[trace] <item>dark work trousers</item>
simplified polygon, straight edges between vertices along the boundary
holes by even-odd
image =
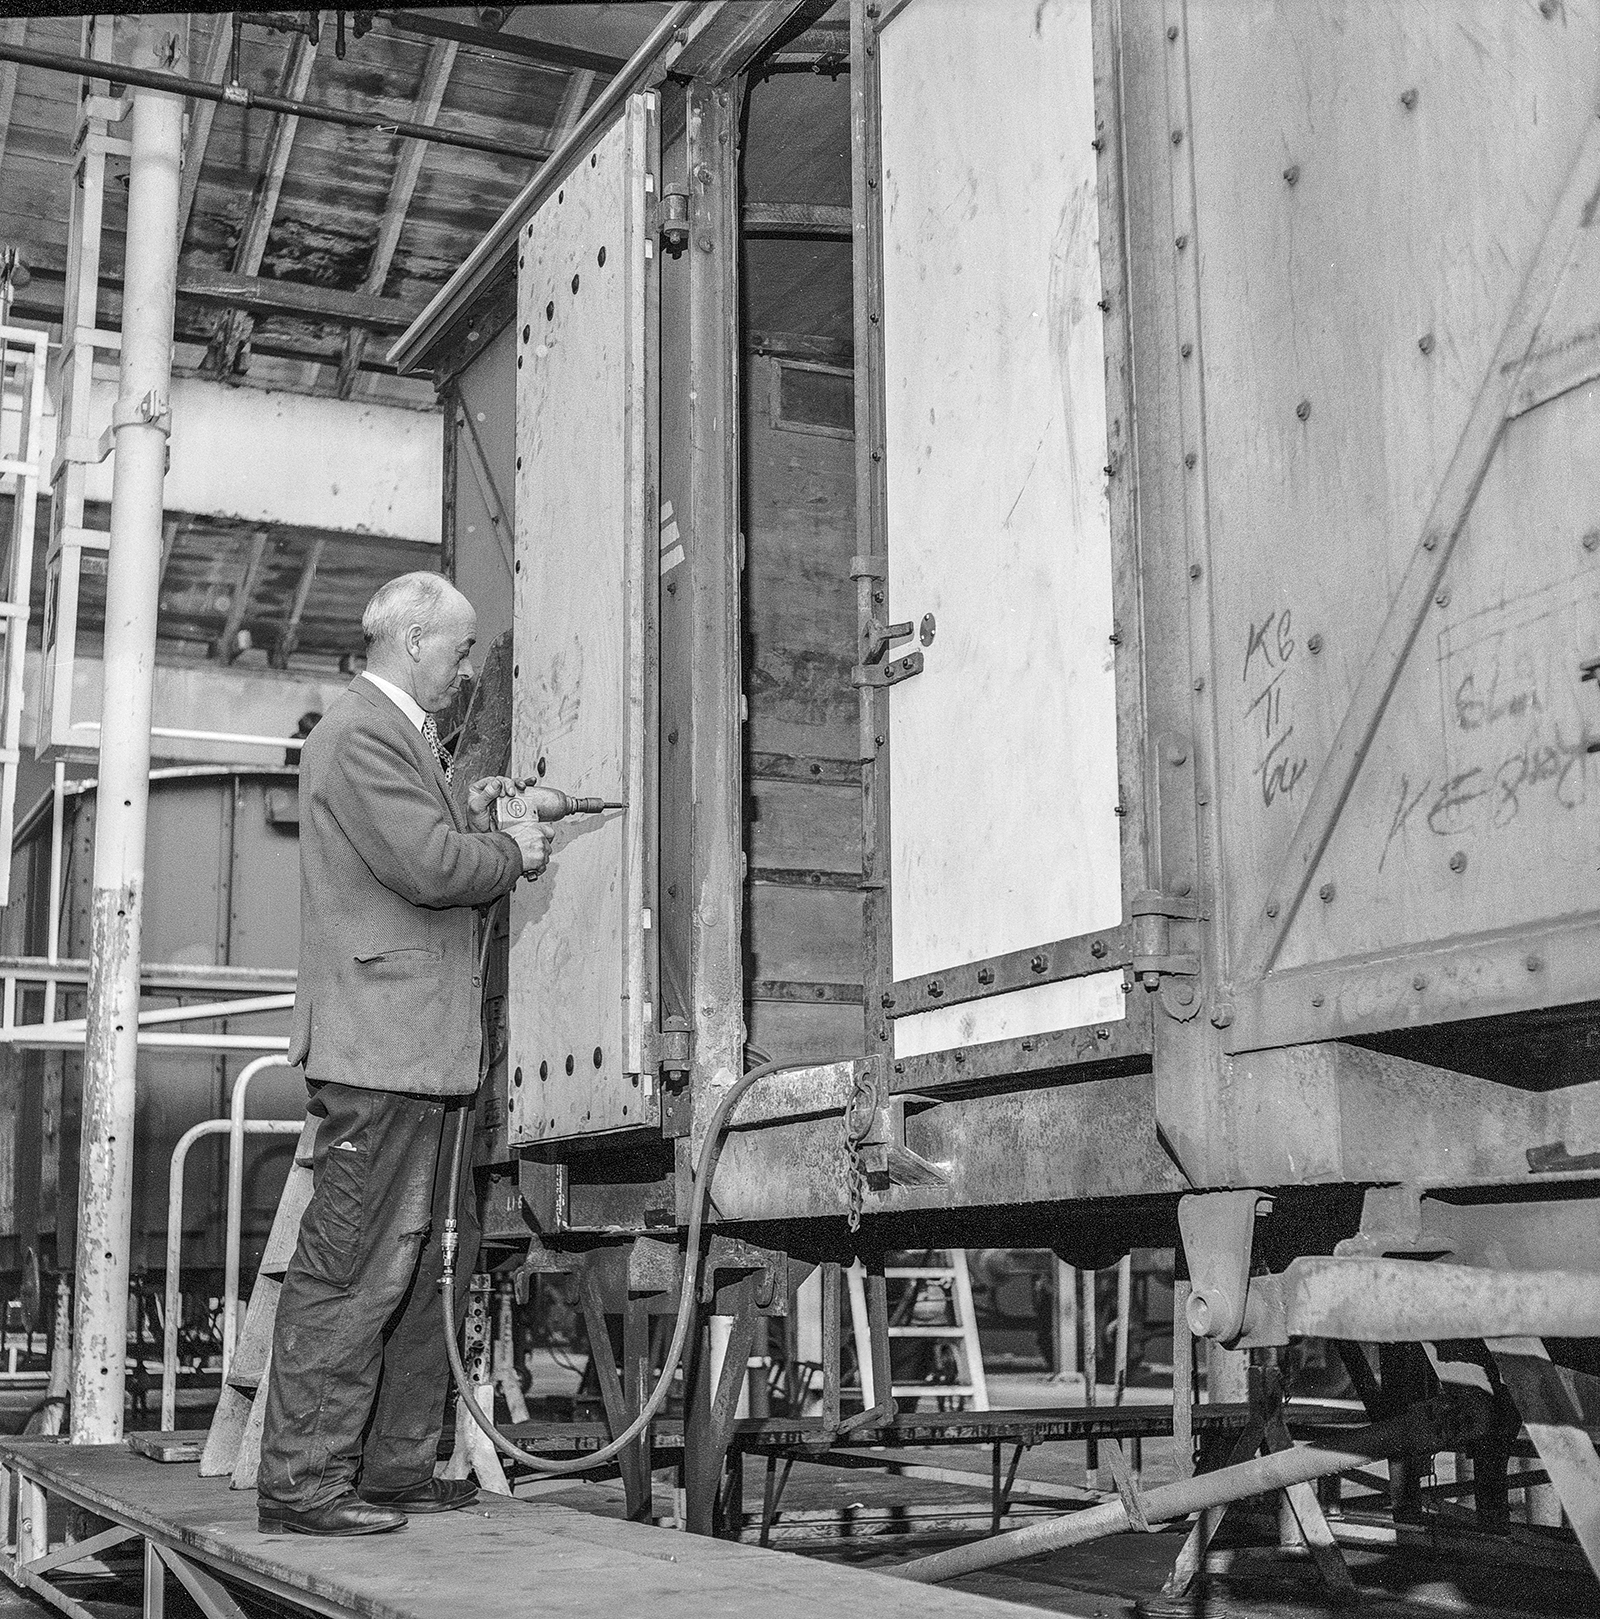
[[[308,1114],[320,1118],[314,1152],[314,1189],[284,1281],[276,1317],[258,1481],[259,1497],[299,1509],[323,1506],[357,1484],[389,1491],[433,1476],[449,1376],[439,1297],[445,1208],[458,1108],[468,1109],[468,1140],[458,1208],[458,1322],[463,1318],[480,1235],[471,1175],[473,1098],[434,1098],[327,1083],[311,1083]]]

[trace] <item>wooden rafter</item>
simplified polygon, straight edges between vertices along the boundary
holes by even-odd
[[[382,296],[427,151],[427,143],[418,139],[403,142],[361,292],[371,298]],[[430,126],[436,122],[459,47],[454,40],[439,40],[430,47],[411,121]],[[363,328],[348,331],[338,375],[338,397],[348,399],[356,383],[369,336]]]
[[[184,146],[180,184],[178,236],[180,253],[192,212],[217,107],[216,103],[204,100],[190,102],[189,129]],[[224,13],[215,18],[215,30],[199,75],[202,81],[211,84],[220,84],[226,72],[231,50],[232,13]]]
[[[284,670],[298,642],[300,624],[327,541],[320,537],[313,541],[304,560],[292,599],[282,621],[277,639],[270,656],[271,667]]]
[[[237,640],[247,615],[252,597],[260,578],[270,535],[261,529],[252,536],[248,555],[232,597],[224,627],[215,648],[216,655],[223,664],[233,663],[238,651]]]
[[[0,63],[0,164],[3,164],[16,92],[19,69],[17,63]],[[0,40],[11,45],[21,46],[25,41],[27,22],[25,18],[12,18],[0,25]]]
[[[579,120],[588,102],[596,75],[592,69],[579,68],[572,73],[565,89],[548,144],[552,150],[558,149]]]
[[[235,254],[233,269],[236,274],[254,277],[260,271],[299,122],[296,115],[283,114],[276,117],[268,146],[265,170],[256,191]],[[305,100],[317,49],[304,34],[294,36],[281,93],[286,100]],[[224,373],[233,371],[239,348],[248,342],[254,319],[248,313],[234,312],[226,318],[219,333],[219,367]]]

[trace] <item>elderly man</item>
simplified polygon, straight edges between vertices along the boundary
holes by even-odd
[[[300,776],[301,955],[290,1061],[303,1065],[317,1128],[313,1192],[284,1282],[276,1320],[258,1479],[260,1529],[333,1536],[402,1528],[408,1513],[450,1510],[474,1499],[471,1483],[434,1478],[448,1370],[437,1305],[447,1178],[446,1123],[472,1104],[479,1079],[481,990],[473,914],[546,866],[549,834],[535,822],[516,822],[510,833],[493,830],[495,800],[514,786],[498,776],[473,783],[464,825],[448,793],[450,770],[434,721],[469,676],[477,621],[470,603],[439,575],[412,572],[380,588],[365,609],[368,667],[334,703],[305,743]],[[468,1176],[459,1214],[462,1271],[472,1271],[479,1231]]]

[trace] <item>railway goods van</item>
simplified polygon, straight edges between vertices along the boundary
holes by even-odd
[[[1064,0],[1025,5],[854,1],[847,40],[831,16],[738,73],[684,40],[585,124],[586,139],[544,170],[395,350],[402,365],[432,369],[447,410],[448,562],[504,645],[504,679],[479,693],[484,747],[516,772],[628,808],[557,832],[552,877],[515,897],[491,1002],[497,1060],[490,1226],[537,1270],[591,1267],[617,1311],[670,1308],[691,1208],[709,1189],[705,1303],[737,1321],[781,1312],[804,1269],[936,1242],[1048,1244],[1077,1265],[1104,1264],[1136,1243],[1178,1247],[1180,1324],[1208,1347],[1214,1389],[1240,1393],[1246,1352],[1304,1337],[1380,1345],[1388,1399],[1462,1379],[1561,1414],[1545,1464],[1594,1559],[1597,1468],[1576,1409],[1600,1320],[1600,790],[1600,55],[1594,4],[1335,6]],[[708,1189],[695,1174],[718,1101],[754,1066],[763,1071],[725,1120]],[[714,1477],[728,1413],[707,1394],[702,1435]],[[1466,1373],[1436,1346],[1471,1339]]]

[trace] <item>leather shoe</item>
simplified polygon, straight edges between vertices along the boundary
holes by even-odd
[[[452,1479],[431,1477],[412,1485],[390,1490],[362,1487],[358,1492],[362,1500],[376,1506],[395,1509],[407,1514],[420,1514],[444,1512],[462,1508],[474,1502],[478,1493],[477,1485],[469,1479]]]
[[[380,1533],[403,1528],[406,1523],[405,1513],[363,1501],[353,1490],[320,1506],[299,1508],[258,1498],[258,1527],[262,1533],[292,1533],[330,1537]]]

